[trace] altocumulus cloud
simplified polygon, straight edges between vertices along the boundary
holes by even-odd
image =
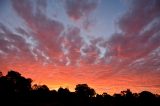
[[[131,0],[129,10],[124,13],[118,20],[117,25],[120,30],[120,33],[114,33],[109,39],[105,39],[97,35],[96,39],[93,36],[83,35],[85,30],[88,26],[87,22],[92,21],[88,18],[96,9],[100,2],[96,0],[65,0],[61,1],[65,13],[72,24],[67,25],[55,17],[48,17],[48,13],[49,1],[39,0],[32,1],[30,0],[15,0],[13,1],[9,1],[9,6],[14,10],[12,10],[15,16],[21,20],[17,23],[18,25],[11,30],[10,26],[0,21],[0,57],[3,68],[9,67],[22,62],[28,64],[34,63],[38,64],[47,65],[49,70],[55,70],[54,74],[58,79],[58,75],[63,81],[63,77],[68,76],[74,79],[79,78],[83,83],[83,79],[87,80],[91,83],[96,82],[102,84],[109,83],[111,81],[115,85],[108,84],[108,86],[130,85],[140,87],[157,87],[160,83],[160,13],[160,0]],[[61,68],[67,72],[61,71],[63,70],[54,69],[55,66],[59,67],[62,66]],[[78,25],[76,21],[82,22],[82,27]],[[69,71],[66,71],[63,66],[67,66]],[[36,69],[37,65],[30,67]],[[83,71],[76,67],[82,67]],[[154,76],[154,79],[151,78]]]

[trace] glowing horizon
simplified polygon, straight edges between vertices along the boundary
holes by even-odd
[[[68,87],[72,92],[76,85],[81,83],[85,83],[96,90],[97,93],[107,92],[111,94],[118,93],[123,90],[130,89],[134,92],[139,92],[145,90],[160,94],[160,17],[160,0],[127,0],[118,0],[114,1],[106,0],[33,0],[0,0],[0,69],[4,74],[11,69],[20,72],[23,76],[28,77],[33,79],[33,83],[42,84],[46,84],[51,89],[56,89],[60,87]]]

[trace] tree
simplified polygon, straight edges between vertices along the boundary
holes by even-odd
[[[58,94],[63,95],[68,95],[70,92],[68,88],[62,88],[61,86],[58,90]]]
[[[148,91],[141,91],[143,92],[139,93],[139,103],[140,101],[141,105],[145,105],[148,106],[146,105],[150,106],[153,105],[151,106],[156,106],[157,105],[158,106],[156,100],[156,96],[150,92]],[[159,102],[158,101],[158,103],[159,103]]]
[[[91,88],[86,84],[79,84],[77,85],[76,86],[75,91],[77,94],[78,95],[86,97],[92,97],[96,94],[95,90]]]
[[[126,97],[129,98],[133,97],[133,94],[130,89],[128,89],[124,91],[121,91],[121,95]]]
[[[34,84],[32,87],[33,90],[40,92],[49,92],[50,91],[48,87],[45,85],[40,85]]]
[[[0,78],[1,76],[2,78],[3,74],[0,70]]]
[[[17,92],[29,92],[27,91],[31,90],[31,85],[32,79],[23,77],[22,75],[21,77],[21,74],[15,71],[12,70],[8,72],[6,76],[6,77],[11,84],[12,82],[12,87],[14,87],[14,91]]]
[[[15,71],[11,70],[7,73],[6,77],[15,79],[21,77],[21,74]]]
[[[14,92],[14,88],[12,83],[10,83],[12,82],[8,80],[6,76],[2,76],[1,78],[0,76],[0,95],[8,95]]]
[[[68,88],[64,88],[60,87],[58,90],[58,96],[64,103],[64,101],[67,102],[71,99],[69,99],[70,97],[70,92]]]
[[[143,92],[139,93],[139,97],[145,99],[145,100],[149,100],[155,98],[155,95],[148,91],[141,91]]]

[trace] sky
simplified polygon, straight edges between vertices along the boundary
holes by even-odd
[[[23,76],[28,77],[33,79],[33,83],[42,84],[46,84],[51,89],[57,89],[60,87],[68,87],[72,92],[77,84],[87,83],[91,87],[95,89],[97,93],[107,92],[111,94],[118,93],[123,90],[130,89],[134,92],[140,92],[146,90],[160,94],[160,0],[0,0],[0,69],[5,75],[10,69],[20,72]]]

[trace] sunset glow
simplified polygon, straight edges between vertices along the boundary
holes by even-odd
[[[5,74],[11,69],[19,72],[24,76],[33,79],[33,83],[42,84],[46,84],[51,89],[57,89],[60,87],[68,87],[72,92],[77,84],[87,83],[90,86],[95,89],[97,93],[101,93],[106,92],[112,94],[126,89],[130,89],[135,92],[140,92],[146,90],[160,94],[160,0],[0,0],[0,70]]]

